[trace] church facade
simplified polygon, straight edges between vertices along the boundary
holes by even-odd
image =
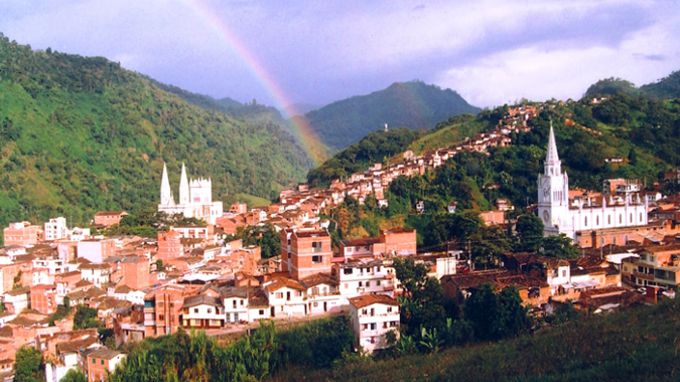
[[[223,205],[221,201],[212,202],[212,192],[211,179],[200,178],[189,180],[184,163],[182,165],[179,190],[179,201],[176,203],[171,189],[167,172],[167,168],[164,162],[160,191],[160,202],[158,206],[158,211],[170,214],[182,214],[188,218],[195,218],[204,220],[207,224],[215,224],[216,218],[223,216]]]
[[[544,225],[544,235],[556,235],[562,233],[575,241],[578,232],[617,228],[644,226],[648,224],[647,205],[646,197],[642,202],[639,193],[628,193],[623,196],[602,196],[597,198],[585,197],[569,198],[569,182],[567,174],[561,170],[561,162],[558,155],[553,129],[551,124],[546,158],[544,165],[544,172],[538,176],[538,214]]]

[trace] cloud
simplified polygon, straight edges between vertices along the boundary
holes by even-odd
[[[677,69],[680,62],[680,48],[675,43],[677,28],[676,19],[668,18],[663,22],[657,23],[631,34],[619,44],[610,46],[603,45],[587,47],[546,48],[540,44],[506,50],[485,55],[465,65],[453,66],[439,74],[435,82],[456,89],[473,104],[489,106],[512,102],[523,97],[533,100],[580,98],[589,85],[602,78],[617,77],[627,79],[639,85],[653,81]],[[665,52],[663,55],[654,52]]]

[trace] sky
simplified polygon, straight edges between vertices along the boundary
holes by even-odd
[[[282,108],[294,103],[321,105],[340,99],[379,90],[397,81],[419,80],[452,89],[476,106],[491,107],[525,98],[533,100],[580,98],[589,85],[602,78],[621,77],[639,85],[657,80],[680,68],[680,2],[676,1],[435,1],[357,0],[328,1],[128,0],[0,0],[0,31],[9,38],[36,48],[92,56],[103,56],[160,81],[218,98],[229,97],[243,102],[253,100]]]

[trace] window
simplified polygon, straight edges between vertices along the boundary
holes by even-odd
[[[373,316],[375,315],[375,310],[376,309],[372,308],[370,310],[370,315]]]
[[[622,222],[622,216],[623,215],[619,214],[619,224],[623,223]]]
[[[276,292],[275,296],[277,296],[275,297],[279,299],[283,298],[283,293],[281,292]]]
[[[264,315],[264,310],[260,309],[262,310],[259,310],[259,315]]]
[[[643,220],[643,215],[641,212],[639,215],[639,221],[642,222]]]
[[[199,313],[199,309],[198,308],[194,308],[194,313]]]
[[[343,274],[348,275],[352,274],[353,273],[353,269],[351,268],[344,268],[343,270]]]
[[[370,325],[370,329],[372,330],[376,330],[376,323],[371,323]]]
[[[159,321],[163,321],[164,319],[164,315],[160,314],[159,316],[158,314],[158,319]]]
[[[212,308],[207,308],[207,313],[210,314],[212,313]]]
[[[596,225],[597,225],[601,224],[599,222],[599,216],[596,216]]]
[[[362,287],[363,286],[363,282],[361,281],[359,281],[358,284],[359,287]]]
[[[94,357],[92,360],[93,365],[94,364],[96,364],[96,360]]]
[[[324,262],[323,261],[323,256],[318,255],[314,255],[313,257],[312,255],[312,263],[316,263],[316,264]]]
[[[388,326],[387,322],[383,322],[383,329],[386,329]]]
[[[312,242],[313,253],[314,252],[321,252],[322,250],[322,242]]]
[[[381,280],[376,280],[376,286],[380,286],[381,284]]]
[[[101,359],[100,362],[101,365],[104,365],[104,359]]]
[[[611,215],[608,215],[607,218],[607,224],[610,225],[611,225]]]
[[[392,312],[392,307],[390,306],[391,307],[387,307],[387,312],[390,313]]]
[[[368,311],[367,309],[362,309],[362,315],[367,315]]]
[[[233,300],[232,303],[232,307],[235,309],[237,305],[236,300]]]
[[[244,300],[240,300],[240,305],[243,306],[244,304]]]

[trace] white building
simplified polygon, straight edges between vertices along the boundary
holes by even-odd
[[[373,260],[369,261],[354,261],[335,264],[332,272],[338,284],[338,290],[341,295],[349,298],[370,293],[376,293],[392,295],[394,291],[394,275],[390,272],[390,268],[384,266],[383,261],[379,260]]]
[[[376,350],[389,347],[387,333],[394,332],[394,338],[398,340],[399,334],[400,318],[399,305],[396,300],[384,295],[365,295],[349,299],[350,307],[350,317],[357,345],[365,351],[371,353]]]
[[[67,238],[69,234],[69,231],[67,227],[67,223],[65,217],[56,217],[58,218],[53,218],[44,224],[44,236],[45,240],[50,241],[62,239]]]
[[[305,289],[298,281],[288,278],[277,278],[262,285],[266,294],[270,309],[270,314],[272,318],[288,318],[296,316],[303,316],[308,314],[305,298]]]
[[[538,175],[538,213],[544,224],[544,235],[564,234],[571,239],[576,239],[576,233],[580,231],[611,228],[616,228],[648,225],[647,210],[647,200],[641,200],[639,194],[629,194],[623,198],[581,198],[569,199],[569,184],[566,172],[562,172],[552,125],[550,129],[547,154],[544,166],[544,173]]]
[[[160,194],[160,203],[158,206],[158,212],[164,212],[168,214],[182,214],[188,218],[195,218],[202,219],[210,224],[215,224],[216,219],[222,216],[223,212],[223,206],[222,202],[212,202],[212,187],[210,178],[188,179],[185,165],[182,164],[179,192],[179,203],[175,202],[170,186],[166,166],[164,163],[161,183]]]

